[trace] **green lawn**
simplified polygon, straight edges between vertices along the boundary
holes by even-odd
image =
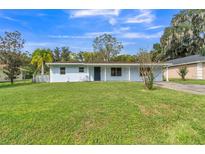
[[[172,90],[157,88],[152,91],[144,90],[142,83],[126,82],[105,82],[63,83],[57,83],[49,84],[49,83],[35,84],[27,83],[21,83],[11,86],[7,83],[0,83],[0,144],[205,144],[205,96],[195,95],[177,92]]]
[[[170,79],[170,81],[183,84],[194,84],[205,85],[205,80],[197,80],[191,79],[187,79],[184,81],[180,79]]]

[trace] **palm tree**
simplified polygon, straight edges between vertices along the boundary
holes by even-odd
[[[50,49],[37,49],[33,52],[32,57],[31,64],[35,65],[37,68],[38,71],[41,67],[41,75],[44,75],[44,66],[46,62],[52,62],[53,60],[52,54]]]

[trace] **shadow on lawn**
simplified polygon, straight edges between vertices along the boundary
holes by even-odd
[[[31,81],[24,81],[20,82],[14,82],[14,84],[9,83],[11,82],[6,82],[0,83],[0,89],[7,88],[12,88],[21,86],[25,86],[33,84]]]

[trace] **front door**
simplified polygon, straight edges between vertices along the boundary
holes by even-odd
[[[100,81],[101,80],[100,76],[101,78],[101,68],[99,67],[94,67],[94,81]]]

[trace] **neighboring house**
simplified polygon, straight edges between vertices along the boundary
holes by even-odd
[[[140,74],[140,64],[138,63],[47,63],[47,64],[50,68],[50,82],[69,82],[88,81],[142,81],[142,78]],[[168,65],[166,64],[147,64],[147,66],[153,65],[152,66],[154,67],[154,71],[155,81],[162,81],[163,79],[163,67]]]
[[[191,55],[193,56],[189,56],[182,58],[181,58],[176,59],[172,60],[166,62],[169,63],[173,64],[168,67],[168,72],[165,73],[169,75],[167,76],[170,78],[180,78],[179,73],[178,75],[179,69],[180,67],[185,66],[187,67],[188,71],[187,75],[186,76],[187,79],[205,79],[205,56],[197,55]]]

